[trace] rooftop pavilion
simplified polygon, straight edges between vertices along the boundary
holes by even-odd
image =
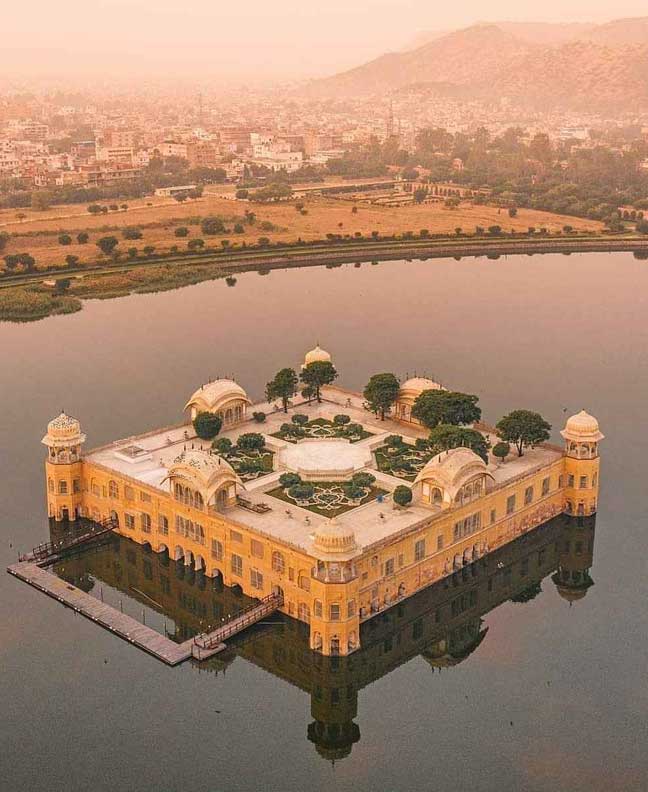
[[[354,554],[433,518],[444,510],[443,502],[425,502],[418,496],[407,509],[392,509],[391,492],[400,484],[419,485],[423,470],[414,483],[378,470],[373,452],[383,444],[387,436],[397,434],[412,445],[417,438],[426,438],[429,432],[420,425],[389,419],[382,421],[365,408],[362,396],[333,386],[322,389],[322,402],[298,402],[290,407],[287,416],[276,404],[262,403],[248,406],[247,416],[256,411],[267,413],[266,421],[260,424],[246,418],[233,427],[225,426],[219,435],[235,442],[240,434],[260,431],[265,437],[267,447],[274,452],[274,471],[240,485],[239,494],[253,504],[266,504],[270,509],[257,512],[234,501],[223,509],[228,520],[299,547],[315,557],[323,557],[321,535],[333,520],[305,508],[280,500],[267,493],[277,488],[280,474],[287,471],[300,472],[306,480],[345,480],[358,470],[369,470],[376,478],[376,485],[388,493],[381,501],[375,499],[335,517],[336,530],[351,532],[355,537]],[[84,455],[88,461],[119,472],[138,482],[169,493],[169,472],[185,452],[210,452],[211,442],[197,439],[191,422],[116,441]],[[424,468],[432,475],[443,472],[445,478],[461,475],[462,464],[469,466],[471,478],[481,471],[489,488],[495,488],[550,464],[563,456],[562,450],[547,444],[526,450],[523,457],[510,456],[504,464],[484,463],[469,449],[454,449],[430,460]],[[354,443],[342,439],[308,440],[293,443],[271,436],[296,413],[306,414],[310,420],[321,418],[330,420],[342,412],[372,435]],[[229,465],[217,456],[210,461],[216,468],[222,463],[224,474]],[[249,402],[244,392],[234,389],[242,401]],[[483,433],[495,441],[493,432],[484,429]]]

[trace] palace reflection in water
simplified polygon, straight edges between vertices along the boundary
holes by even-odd
[[[350,656],[327,657],[310,650],[308,625],[277,613],[269,622],[249,629],[231,642],[227,650],[199,667],[217,674],[239,656],[300,688],[310,696],[312,717],[307,736],[322,757],[333,760],[348,756],[361,735],[357,722],[359,691],[419,654],[436,671],[459,664],[475,651],[488,634],[482,617],[506,601],[525,603],[540,594],[542,582],[550,575],[560,595],[571,603],[584,597],[593,582],[590,572],[593,561],[595,516],[575,518],[561,515],[362,624],[361,649]],[[163,614],[168,635],[179,643],[230,616],[253,601],[235,590],[123,537],[113,536],[108,543],[59,563],[54,569],[59,576],[97,597],[105,584],[136,603]],[[52,522],[52,539],[61,528]]]

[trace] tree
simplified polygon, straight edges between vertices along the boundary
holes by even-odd
[[[412,501],[412,490],[408,487],[404,485],[398,485],[393,492],[393,500],[398,506],[405,507],[409,505]]]
[[[80,232],[77,236],[77,242],[80,244],[84,244],[88,243],[89,239],[89,234],[86,232]]]
[[[31,208],[38,211],[43,211],[50,208],[52,199],[52,195],[47,191],[34,191],[31,196]]]
[[[98,204],[92,204],[87,207],[87,211],[91,214],[95,214],[96,215],[101,213],[102,211],[102,207]]]
[[[116,237],[112,236],[107,236],[99,239],[96,244],[105,255],[111,255],[119,243],[119,241]]]
[[[337,426],[343,426],[349,424],[351,420],[350,416],[345,414],[339,414],[334,416],[333,423]]]
[[[510,207],[508,210],[508,214],[511,219],[512,217],[512,219],[516,217],[518,213],[518,209],[515,207]]]
[[[261,433],[255,432],[251,432],[249,433],[245,433],[240,435],[237,442],[239,448],[246,450],[256,450],[258,451],[264,448],[265,444],[265,438]]]
[[[197,238],[198,239],[193,239],[188,242],[187,246],[189,250],[196,250],[200,249],[204,247],[204,240]]]
[[[363,394],[372,411],[381,415],[381,420],[385,420],[385,414],[391,407],[398,397],[400,386],[398,379],[393,373],[381,373],[372,375],[364,389]]]
[[[55,280],[55,285],[54,294],[59,295],[65,293],[70,288],[71,282],[69,278],[64,278]]]
[[[307,415],[298,413],[293,415],[291,419],[292,423],[298,426],[304,426],[308,423],[309,419]]]
[[[232,441],[228,438],[218,438],[213,441],[211,447],[220,454],[228,454],[231,450],[233,445]]]
[[[130,226],[123,229],[122,234],[123,238],[127,240],[134,240],[141,239],[143,235],[141,230],[137,227]]]
[[[206,235],[215,235],[223,233],[226,231],[225,225],[220,217],[214,216],[208,216],[201,221],[201,231]]]
[[[296,473],[291,472],[287,472],[280,475],[279,480],[279,484],[284,488],[290,488],[294,486],[303,483],[300,475]]]
[[[138,254],[138,250],[137,247],[129,247],[127,251],[127,254],[130,259],[132,259],[136,258]]]
[[[337,378],[338,374],[333,364],[329,361],[315,361],[304,367],[301,373],[301,381],[313,389],[315,397],[320,404],[321,402],[321,387],[330,384]]]
[[[79,261],[79,257],[75,255],[71,254],[70,254],[66,256],[66,262],[67,266],[72,268],[78,265]]]
[[[492,450],[492,454],[502,462],[510,452],[510,444],[507,442],[499,442],[494,445]]]
[[[65,233],[61,233],[63,234],[59,234],[58,239],[59,244],[65,246],[70,245],[72,242],[72,238],[69,234]]]
[[[144,254],[148,257],[152,256],[155,251],[155,246],[151,245],[143,246],[143,250]]]
[[[288,491],[289,496],[295,500],[302,500],[306,501],[313,497],[314,493],[314,488],[312,484],[308,483],[298,483],[290,487]]]
[[[187,237],[189,234],[189,230],[187,227],[181,226],[177,228],[176,228],[174,232],[175,236],[178,237]]]
[[[279,398],[282,402],[284,412],[287,413],[289,400],[297,393],[298,377],[293,368],[282,368],[275,376],[272,381],[268,382],[266,386],[266,399],[269,401]]]
[[[523,455],[524,447],[540,443],[550,438],[551,425],[543,419],[539,413],[527,410],[514,410],[499,421],[496,425],[499,437],[504,441],[512,443],[516,446],[519,458]]]
[[[448,424],[457,425],[473,423],[481,418],[481,409],[477,406],[478,396],[457,392],[441,390],[428,390],[422,392],[415,400],[412,410],[412,416],[418,420],[426,427],[432,429],[440,424]]]
[[[261,423],[265,422],[266,418],[266,413],[261,411],[256,411],[254,412],[253,413],[253,418],[257,423]]]
[[[473,429],[453,425],[441,424],[431,430],[429,437],[429,443],[435,447],[440,451],[462,447],[468,447],[488,464],[488,451],[489,445],[484,436],[480,432]]]
[[[199,412],[193,420],[193,427],[198,437],[205,440],[211,440],[219,433],[222,427],[222,419],[216,414],[208,412]]]
[[[373,474],[366,471],[361,471],[353,474],[352,479],[353,484],[361,488],[370,488],[376,482],[376,478]]]

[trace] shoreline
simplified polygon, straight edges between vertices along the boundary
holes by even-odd
[[[294,267],[322,266],[379,261],[475,257],[485,256],[494,260],[505,255],[541,255],[550,253],[573,254],[592,252],[620,252],[645,253],[648,260],[648,238],[623,236],[611,238],[581,237],[576,238],[512,239],[472,239],[356,241],[316,245],[283,246],[274,250],[266,249],[210,252],[201,254],[167,257],[155,257],[142,261],[103,263],[55,272],[33,273],[3,279],[0,283],[0,296],[12,288],[25,297],[40,298],[40,304],[24,312],[7,310],[0,301],[0,321],[20,322],[37,320],[59,313],[71,313],[82,309],[82,302],[87,299],[109,299],[134,293],[164,291],[232,275],[238,272],[257,271],[261,272]],[[56,295],[44,289],[35,289],[46,281],[65,279],[82,284],[85,277],[96,278],[152,268],[165,268],[170,275],[177,264],[177,277],[167,281],[153,274],[150,280],[128,283],[116,288],[108,285],[104,293],[97,287],[96,293],[75,294],[74,290]]]

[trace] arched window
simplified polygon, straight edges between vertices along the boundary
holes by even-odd
[[[201,509],[201,511],[204,507],[204,502],[202,496],[199,492],[195,492],[194,504],[195,508]]]
[[[285,562],[284,557],[282,553],[278,551],[274,551],[272,554],[272,570],[279,573],[283,573],[285,569]]]
[[[108,487],[109,497],[115,499],[119,497],[119,489],[117,484],[114,480],[110,480]]]
[[[303,574],[299,574],[298,579],[298,586],[302,589],[306,591],[310,591],[310,578]]]
[[[298,606],[298,618],[303,621],[308,622],[310,621],[310,610],[308,604],[300,602]]]
[[[443,494],[441,489],[437,487],[432,489],[431,498],[432,503],[436,504],[440,504],[443,499]]]
[[[322,615],[322,602],[319,600],[315,600],[313,604],[314,611],[314,615],[317,617],[321,617]]]

